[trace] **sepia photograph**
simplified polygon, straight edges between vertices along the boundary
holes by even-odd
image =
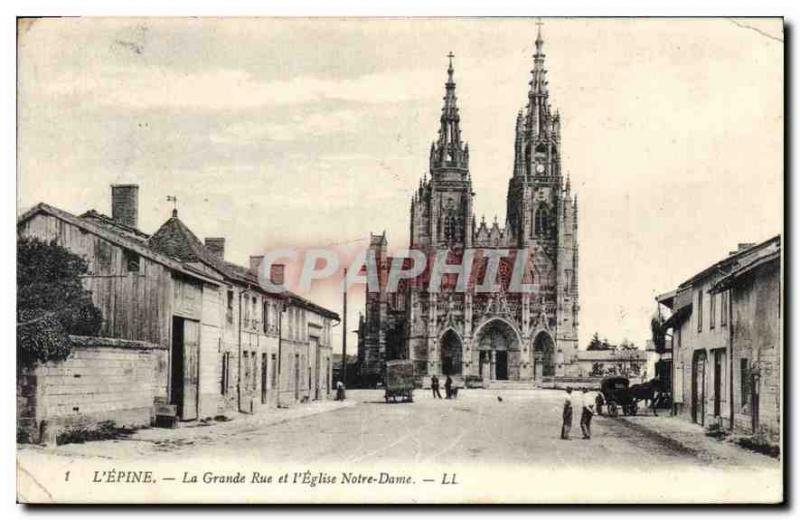
[[[785,502],[784,324],[785,28],[783,18],[379,17],[77,17],[16,18],[16,497],[23,504],[777,504]]]

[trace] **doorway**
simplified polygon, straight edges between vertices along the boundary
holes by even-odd
[[[723,355],[723,350],[716,350],[714,353],[714,385],[713,408],[714,416],[718,418],[721,414],[722,377]]]
[[[697,424],[704,425],[705,417],[705,385],[706,379],[705,375],[706,369],[706,355],[705,351],[697,351],[694,355],[692,369],[692,420]]]
[[[172,324],[171,364],[170,377],[170,404],[176,405],[178,417],[182,420],[192,420],[197,419],[198,407],[198,366],[199,344],[199,322],[174,316]]]
[[[759,376],[755,373],[751,372],[750,377],[750,387],[751,409],[751,421],[752,431],[754,435],[758,433],[760,425],[759,424]]]
[[[542,331],[535,337],[533,345],[533,357],[534,379],[539,381],[543,377],[553,376],[555,374],[554,357],[554,344],[551,336],[547,332]]]
[[[267,354],[262,352],[261,359],[261,403],[266,404],[268,400],[267,387],[268,370],[267,361]]]
[[[312,337],[311,340],[312,346],[314,353],[314,369],[315,373],[314,382],[314,400],[320,400],[320,390],[322,374],[321,355],[319,343],[319,339],[316,337]]]
[[[300,363],[299,354],[295,354],[294,363],[294,397],[295,401],[299,401],[300,389]]]
[[[495,366],[497,380],[508,380],[508,351],[502,350],[497,350],[496,353],[496,368]]]
[[[442,336],[441,343],[441,370],[443,375],[459,375],[463,372],[461,368],[462,348],[461,340],[454,331],[449,330]]]

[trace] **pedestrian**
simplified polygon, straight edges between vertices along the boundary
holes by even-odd
[[[572,406],[571,397],[572,391],[571,387],[567,387],[566,390],[567,395],[563,405],[562,417],[563,423],[562,422],[561,439],[569,440],[569,433],[571,428],[572,422]]]
[[[452,395],[452,384],[453,382],[449,374],[448,376],[447,374],[446,379],[444,385],[446,393],[446,399],[451,399]]]
[[[442,398],[440,393],[439,386],[439,381],[437,376],[436,375],[432,375],[431,380],[431,386],[433,397],[433,398],[437,398],[441,399]]]
[[[342,381],[338,381],[336,387],[336,400],[341,401],[345,400],[345,389],[344,385]]]
[[[584,439],[591,439],[591,420],[594,413],[592,406],[592,402],[585,388],[582,391],[582,410],[580,423],[583,436]]]
[[[595,398],[595,409],[597,414],[602,415],[602,407],[604,403],[604,400],[602,392],[598,392]]]

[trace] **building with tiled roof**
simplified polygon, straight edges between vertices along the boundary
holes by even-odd
[[[328,398],[332,387],[331,329],[339,320],[338,314],[293,293],[271,294],[260,284],[257,272],[259,257],[253,257],[248,268],[224,260],[225,238],[209,238],[203,243],[179,217],[176,211],[152,236],[138,229],[138,187],[134,185],[112,186],[112,216],[91,209],[79,216],[43,203],[36,205],[18,218],[18,235],[55,242],[87,260],[89,271],[83,281],[103,316],[101,336],[154,343],[169,352],[166,363],[155,376],[156,408],[186,421],[236,412],[253,413],[297,402]]]

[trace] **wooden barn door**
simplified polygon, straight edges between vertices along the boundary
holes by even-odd
[[[183,320],[183,350],[184,354],[183,373],[183,400],[180,412],[182,420],[192,420],[197,419],[198,399],[199,348],[200,338],[200,331],[199,322],[190,320]]]

